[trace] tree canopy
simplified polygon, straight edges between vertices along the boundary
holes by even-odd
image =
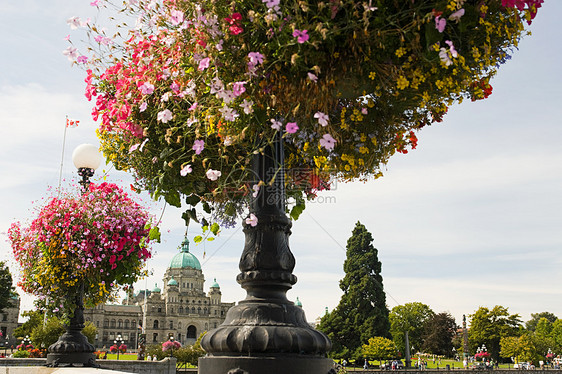
[[[557,316],[550,312],[541,312],[539,313],[531,313],[531,319],[526,322],[525,323],[525,328],[530,331],[534,331],[537,326],[538,322],[543,318],[545,318],[552,323],[553,323],[558,319]]]
[[[435,314],[429,306],[420,302],[413,302],[395,306],[391,311],[389,317],[391,326],[390,331],[397,347],[401,352],[405,352],[404,336],[407,330],[408,333],[410,345],[418,349],[421,349],[423,342],[422,338],[424,330],[424,324],[429,318]]]
[[[469,345],[471,353],[475,352],[477,348],[485,344],[487,350],[496,361],[500,355],[500,342],[502,337],[515,337],[519,336],[519,328],[523,325],[518,314],[509,315],[508,308],[501,306],[496,306],[491,309],[484,307],[480,307],[474,314],[470,315],[470,322]]]
[[[363,355],[374,360],[386,360],[395,358],[397,356],[398,352],[395,345],[393,341],[389,339],[381,337],[373,337],[368,340],[368,344],[363,344],[362,349]]]
[[[330,313],[322,317],[318,329],[327,334],[333,343],[332,356],[346,358],[361,356],[361,348],[372,337],[381,337],[390,338],[390,326],[381,272],[382,265],[378,258],[378,251],[372,244],[373,240],[372,236],[362,224],[357,222],[352,234],[347,243],[347,258],[344,263],[345,277],[339,282],[343,294],[337,307]]]
[[[454,318],[449,312],[443,312],[430,316],[425,322],[423,328],[423,336],[422,334],[423,343],[421,348],[423,352],[439,355],[452,356],[452,351],[453,347],[452,340],[456,333],[458,327]]]

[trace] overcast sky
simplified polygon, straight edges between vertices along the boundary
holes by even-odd
[[[341,294],[338,284],[344,275],[345,245],[356,222],[362,222],[372,234],[382,265],[382,273],[388,308],[417,301],[427,304],[436,312],[448,311],[461,323],[463,314],[471,314],[481,306],[503,305],[527,321],[532,313],[548,311],[562,318],[561,272],[562,226],[562,125],[562,83],[559,16],[562,12],[562,1],[546,1],[531,27],[533,35],[526,37],[492,82],[494,89],[491,98],[476,103],[466,102],[450,109],[443,122],[424,129],[418,133],[419,147],[406,155],[397,154],[391,161],[383,178],[366,183],[337,184],[335,190],[321,194],[317,202],[309,204],[302,216],[293,226],[290,244],[297,261],[295,272],[299,281],[288,294],[291,301],[299,297],[310,322],[337,305]],[[65,20],[72,16],[88,17],[95,14],[89,0],[0,0],[0,7],[0,133],[0,231],[4,240],[6,230],[13,221],[31,219],[32,202],[45,197],[49,186],[58,186],[61,170],[64,186],[77,175],[71,159],[72,150],[81,143],[98,143],[94,132],[96,125],[90,117],[91,104],[83,97],[85,73],[71,64],[61,53],[68,46],[63,37],[71,33]],[[240,301],[246,294],[236,282],[238,260],[243,248],[243,236],[239,225],[233,229],[223,231],[215,242],[190,247],[202,264],[207,290],[215,277],[221,288],[224,301]],[[137,289],[162,285],[162,274],[177,250],[185,232],[180,210],[167,207],[163,214],[163,242],[155,246],[155,256],[148,264],[154,275],[136,285]],[[0,241],[0,260],[7,260],[16,279],[18,275],[8,243]],[[105,165],[109,180],[128,184],[129,176]],[[63,158],[63,139],[66,115],[81,121],[80,127],[67,130]],[[32,309],[32,299],[19,290],[23,299],[22,310]],[[162,213],[163,203],[150,203],[152,212],[159,217]],[[190,226],[190,237],[198,231]]]

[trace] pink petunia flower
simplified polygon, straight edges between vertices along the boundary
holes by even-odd
[[[286,125],[286,132],[291,134],[296,133],[299,129],[299,128],[296,122],[288,122]]]
[[[153,93],[155,88],[154,85],[148,82],[144,82],[139,88],[142,94],[145,95],[149,95]]]
[[[167,123],[168,121],[172,120],[173,116],[171,111],[167,109],[166,109],[163,111],[159,112],[157,116],[157,120],[163,123]]]
[[[322,138],[319,142],[321,146],[327,149],[328,150],[333,150],[337,141],[329,134],[324,134]]]
[[[436,16],[435,19],[435,26],[437,30],[441,33],[443,32],[446,26],[447,21],[439,16]]]
[[[200,71],[204,70],[208,68],[210,63],[210,59],[211,58],[207,57],[200,60],[198,68]]]
[[[317,118],[320,125],[324,127],[328,125],[329,117],[328,115],[322,112],[318,112],[314,114],[314,118]]]
[[[243,86],[247,83],[244,81],[240,82],[236,82],[233,84],[233,88],[232,90],[235,96],[237,97],[239,96],[246,91],[246,88]]]
[[[271,128],[278,131],[281,130],[282,126],[282,123],[280,121],[273,119],[269,120],[272,122]]]
[[[210,169],[206,172],[206,176],[209,180],[214,181],[216,181],[221,175],[222,174],[221,171]]]
[[[299,30],[295,29],[292,36],[297,38],[297,42],[301,44],[306,42],[309,38],[309,36],[307,32],[307,30]]]
[[[180,171],[180,175],[183,176],[185,176],[193,171],[192,170],[191,164],[185,164]]]
[[[205,144],[204,140],[195,140],[192,148],[198,156],[204,149],[204,144]]]
[[[252,213],[250,213],[250,215],[245,221],[246,224],[251,226],[254,227],[258,224],[258,218]]]

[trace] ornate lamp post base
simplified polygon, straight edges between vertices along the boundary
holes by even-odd
[[[80,365],[90,367],[100,367],[96,363],[95,348],[81,332],[84,327],[83,303],[84,287],[84,283],[80,281],[75,298],[77,306],[64,334],[60,336],[58,340],[48,348],[47,362],[46,365],[51,367]]]
[[[47,365],[52,367],[81,365],[91,367],[97,367],[96,362],[96,357],[94,353],[95,347],[88,342],[86,337],[79,331],[67,331],[60,337],[58,341],[49,347],[49,352],[47,356]]]
[[[295,259],[289,248],[288,239],[290,234],[291,223],[285,213],[283,142],[280,133],[274,145],[265,147],[264,153],[254,156],[253,171],[257,178],[255,182],[264,181],[268,184],[260,189],[251,209],[258,221],[252,225],[244,223],[245,245],[239,264],[240,272],[236,279],[247,292],[246,298],[230,309],[223,324],[206,334],[201,341],[201,346],[209,355],[199,359],[199,374],[324,374],[335,373],[333,360],[327,358],[326,353],[331,349],[331,343],[325,335],[315,330],[308,324],[303,310],[287,299],[286,292],[298,281],[292,273],[295,265]]]

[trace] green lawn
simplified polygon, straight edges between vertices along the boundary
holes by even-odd
[[[437,359],[434,364],[432,359],[427,360],[427,369],[437,369],[437,368],[445,370],[447,364],[450,365],[451,370],[463,369],[462,361],[457,361],[449,359],[442,359],[440,365]],[[379,361],[369,361],[369,365],[371,369],[376,368],[374,369],[379,369]],[[498,368],[503,369],[513,368],[513,364],[500,364]],[[348,371],[362,370],[362,363],[360,368],[355,368],[348,366]],[[415,369],[414,360],[412,360],[412,369],[416,370]]]
[[[119,360],[136,360],[137,358],[137,354],[135,353],[126,353],[124,354],[119,354]],[[107,355],[107,360],[116,360],[117,358],[117,354],[109,353]]]

